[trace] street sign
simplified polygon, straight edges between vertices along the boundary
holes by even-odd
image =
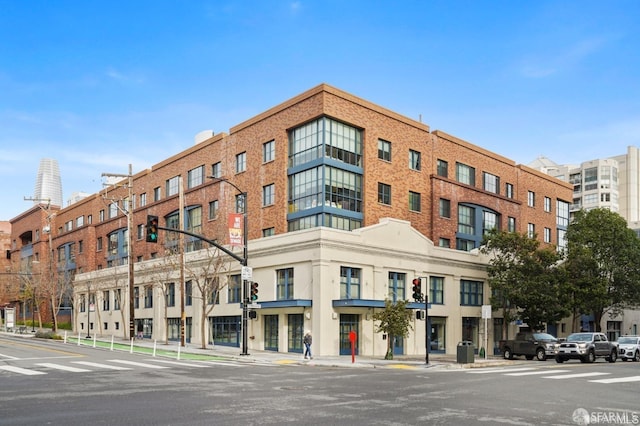
[[[485,319],[491,319],[491,312],[492,310],[491,305],[482,305],[482,318]]]
[[[256,303],[252,303],[247,305],[248,309],[260,309],[261,307],[261,305]]]
[[[252,278],[252,268],[247,266],[242,266],[242,270],[241,275],[242,280],[251,280]]]

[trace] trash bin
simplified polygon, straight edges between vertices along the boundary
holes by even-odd
[[[457,350],[457,363],[463,364],[468,363],[474,363],[474,349],[472,341],[462,341],[458,343]]]

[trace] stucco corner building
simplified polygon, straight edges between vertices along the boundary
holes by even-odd
[[[536,235],[544,244],[563,245],[573,191],[572,185],[394,112],[323,83],[236,126],[227,133],[199,132],[193,146],[133,176],[131,189],[122,182],[56,211],[51,228],[55,271],[73,279],[74,332],[128,337],[129,259],[133,259],[135,326],[146,338],[178,340],[184,310],[186,340],[192,344],[209,344],[239,346],[241,318],[241,264],[200,239],[184,236],[184,269],[171,262],[166,252],[180,242],[175,233],[160,231],[158,243],[145,242],[146,215],[158,215],[160,227],[184,229],[220,243],[240,254],[242,249],[229,245],[229,214],[247,213],[248,264],[252,269],[252,281],[259,283],[259,308],[248,324],[249,349],[301,353],[304,330],[314,332],[314,356],[350,354],[349,331],[356,330],[359,355],[384,356],[387,343],[371,317],[384,306],[385,299],[411,299],[411,281],[418,276],[429,297],[428,321],[414,317],[410,336],[396,341],[395,352],[407,355],[424,355],[427,345],[433,352],[455,353],[459,340],[472,340],[477,350],[485,344],[481,306],[490,303],[486,272],[487,258],[477,251],[485,231],[494,227]],[[28,262],[44,245],[35,238],[38,227],[26,213],[12,220],[12,262]],[[204,304],[199,293],[199,274],[206,274],[206,265],[219,256],[224,260],[218,274],[221,291]],[[495,311],[487,329],[490,352],[502,337],[502,320]],[[129,204],[133,224],[130,254],[127,215]],[[409,306],[419,312],[425,305],[412,302]]]

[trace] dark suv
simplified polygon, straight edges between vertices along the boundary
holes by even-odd
[[[612,363],[616,361],[618,356],[618,352],[616,344],[609,342],[605,334],[596,332],[581,332],[579,333],[574,333],[568,336],[565,341],[561,343],[556,356],[556,362],[561,363],[570,359],[579,359],[584,363],[591,363],[595,361],[597,357],[602,357]]]

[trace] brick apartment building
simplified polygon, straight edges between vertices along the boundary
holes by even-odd
[[[484,149],[335,88],[322,84],[230,129],[229,133],[200,132],[193,146],[161,162],[122,181],[53,213],[37,206],[12,220],[11,259],[14,271],[41,265],[50,249],[58,284],[73,286],[74,332],[129,337],[129,301],[132,288],[136,332],[156,340],[180,340],[181,317],[188,343],[240,346],[241,286],[240,263],[200,239],[160,230],[158,243],[145,242],[146,215],[158,215],[161,228],[182,229],[218,242],[242,256],[242,248],[229,246],[229,213],[247,213],[248,264],[253,270],[251,279],[259,283],[259,309],[248,325],[249,347],[254,349],[302,353],[302,335],[307,328],[313,331],[316,355],[347,354],[349,330],[358,332],[358,353],[383,356],[387,342],[373,328],[372,314],[383,307],[385,298],[411,299],[411,279],[421,276],[423,291],[429,295],[428,322],[416,319],[410,336],[395,342],[396,353],[423,354],[427,345],[431,351],[453,353],[459,340],[472,340],[479,350],[485,331],[494,346],[501,337],[501,318],[493,318],[487,331],[480,320],[481,306],[489,301],[484,257],[477,252],[484,230],[494,227],[533,234],[547,244],[562,245],[569,217],[573,186]],[[202,282],[217,284],[218,292],[203,295]],[[50,228],[51,243],[43,239],[43,228]],[[424,304],[412,303],[412,309],[424,309]],[[176,260],[184,246],[184,262]],[[214,269],[212,259],[221,259]]]

